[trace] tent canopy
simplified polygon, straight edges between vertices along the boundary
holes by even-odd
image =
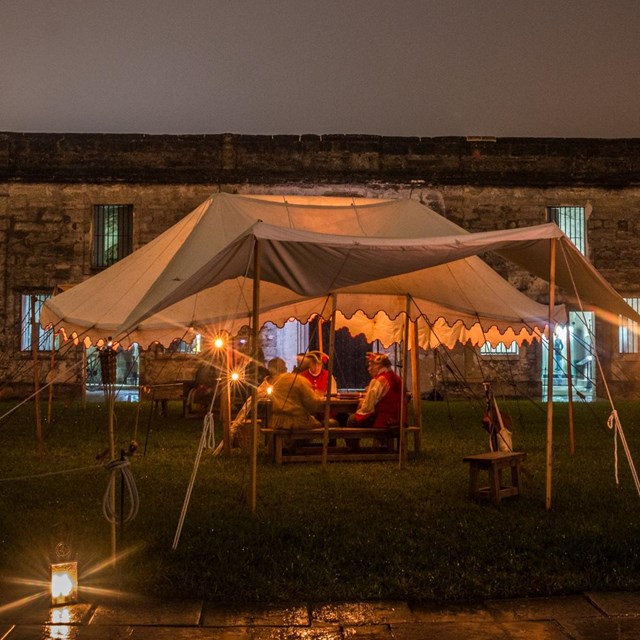
[[[292,317],[304,321],[315,314],[328,316],[326,293],[336,293],[343,326],[355,321],[365,334],[374,327],[383,342],[391,343],[399,325],[392,321],[405,311],[407,296],[411,296],[411,317],[420,319],[420,344],[427,347],[435,341],[452,347],[456,340],[471,340],[474,344],[521,341],[540,335],[546,326],[548,309],[524,296],[475,255],[487,251],[500,251],[538,276],[549,278],[548,256],[550,239],[558,241],[563,259],[558,260],[558,283],[578,285],[582,302],[640,321],[640,317],[619,297],[554,224],[511,230],[470,234],[415,200],[367,200],[216,194],[151,242],[98,275],[46,302],[40,322],[64,331],[64,335],[94,343],[112,336],[122,342],[139,342],[143,347],[156,340],[165,343],[177,337],[189,340],[196,333],[208,329],[236,332],[249,318],[256,243],[260,246],[261,307],[260,322],[272,321],[280,325]],[[558,309],[555,320],[564,321],[564,309]],[[389,321],[379,322],[381,310]]]

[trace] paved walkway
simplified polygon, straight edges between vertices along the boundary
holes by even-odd
[[[402,602],[373,602],[349,604],[241,607],[232,607],[196,601],[178,602],[153,601],[137,598],[93,604],[86,602],[68,607],[50,609],[44,598],[20,605],[13,605],[3,598],[0,610],[0,640],[66,639],[71,640],[169,639],[270,640],[300,639],[319,640],[372,639],[407,640],[633,640],[640,638],[640,592],[628,593],[587,593],[573,596],[489,601],[479,605],[439,607],[427,604],[412,605]]]

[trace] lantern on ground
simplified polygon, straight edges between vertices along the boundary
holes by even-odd
[[[78,570],[76,561],[56,563],[51,565],[51,606],[58,606],[71,604],[77,601],[78,595]]]

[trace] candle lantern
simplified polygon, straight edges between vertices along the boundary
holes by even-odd
[[[66,525],[59,523],[54,526],[53,538],[54,542],[52,552],[55,559],[50,568],[51,578],[50,585],[52,606],[58,606],[71,604],[77,601],[78,595],[78,566],[75,560],[70,535]]]
[[[68,605],[76,602],[78,597],[78,570],[76,561],[71,561],[67,562],[57,563],[51,565],[51,605],[54,606]]]

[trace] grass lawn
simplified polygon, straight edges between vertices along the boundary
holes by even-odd
[[[119,445],[125,448],[134,436],[142,445],[130,462],[140,498],[139,515],[124,528],[120,550],[135,550],[112,569],[93,570],[110,555],[109,526],[102,515],[102,501],[109,475],[95,457],[107,448],[107,418],[104,404],[55,405],[53,424],[45,427],[45,454],[36,456],[33,408],[26,405],[0,422],[0,574],[25,579],[44,579],[61,526],[69,531],[80,566],[81,586],[114,586],[131,591],[175,597],[198,597],[229,602],[326,601],[381,599],[471,601],[487,598],[570,593],[586,590],[640,589],[640,502],[621,446],[619,451],[620,489],[614,483],[613,433],[606,428],[608,405],[575,405],[576,455],[569,455],[566,405],[555,405],[553,508],[545,512],[545,412],[529,401],[500,403],[514,422],[514,448],[528,452],[522,496],[504,500],[500,508],[468,499],[468,468],[462,456],[486,451],[489,438],[480,426],[482,408],[468,403],[424,403],[425,421],[422,456],[400,471],[395,463],[331,463],[326,470],[315,464],[273,465],[261,451],[258,470],[258,509],[253,515],[247,506],[250,478],[249,456],[239,453],[225,459],[203,454],[178,550],[170,551],[202,429],[202,420],[180,418],[178,404],[170,405],[169,418],[156,418],[143,456],[149,405],[142,404],[136,428],[136,405],[123,403],[116,406]],[[640,403],[617,406],[632,454],[640,459]],[[63,474],[34,476],[62,470],[75,470]],[[5,403],[0,408],[2,415],[11,407]]]

